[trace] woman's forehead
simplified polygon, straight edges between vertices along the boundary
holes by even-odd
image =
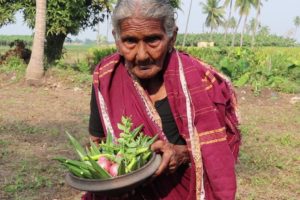
[[[121,34],[128,33],[138,32],[145,33],[151,32],[152,33],[157,33],[164,34],[165,32],[162,21],[157,19],[147,18],[129,18],[122,20],[122,22],[120,24],[120,30]]]

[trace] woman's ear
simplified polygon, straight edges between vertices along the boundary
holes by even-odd
[[[113,30],[112,29],[112,34],[114,38],[116,47],[117,48],[117,52],[120,53],[119,48],[119,40],[118,40],[116,32]]]
[[[173,35],[171,38],[170,42],[170,46],[173,48],[175,45],[177,36],[178,28],[177,26],[174,28]]]

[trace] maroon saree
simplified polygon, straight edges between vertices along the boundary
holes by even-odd
[[[235,109],[236,102],[230,84],[212,68],[204,63],[188,55],[174,50],[167,58],[164,76],[164,81],[170,106],[181,136],[186,140],[190,155],[191,165],[180,167],[174,174],[162,175],[147,185],[136,189],[135,194],[127,199],[164,199],[168,200],[181,199],[205,199],[209,200],[222,199],[235,199],[236,186],[235,167],[240,141],[240,134],[237,128],[238,122]],[[149,99],[139,85],[129,73],[124,65],[123,59],[119,54],[114,54],[101,61],[94,73],[94,85],[98,102],[99,113],[105,130],[110,130],[116,138],[120,134],[116,125],[120,120],[122,115],[130,116],[135,125],[144,124],[144,133],[151,136],[158,135],[161,140],[167,140],[162,130],[159,118],[149,103]],[[83,199],[92,199],[93,194],[87,193]],[[105,197],[98,197],[94,199],[110,199]]]

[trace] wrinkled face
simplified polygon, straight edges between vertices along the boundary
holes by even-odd
[[[125,59],[125,63],[128,68],[137,78],[142,79],[147,79],[152,78],[158,74],[163,68],[165,58],[168,51],[173,47],[176,36],[175,30],[172,38],[168,37],[160,20],[153,19],[133,18],[129,18],[122,21],[120,25],[120,31],[119,40],[115,42],[119,49],[121,55],[123,55]]]

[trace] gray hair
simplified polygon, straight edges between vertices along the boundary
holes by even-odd
[[[170,3],[170,0],[118,0],[118,1],[112,15],[112,22],[113,28],[115,32],[116,39],[119,39],[120,29],[120,24],[124,19],[132,17],[142,17],[147,18],[158,19],[162,21],[166,33],[168,37],[172,37],[175,29],[176,28],[175,17],[174,18],[175,13],[174,9]]]

